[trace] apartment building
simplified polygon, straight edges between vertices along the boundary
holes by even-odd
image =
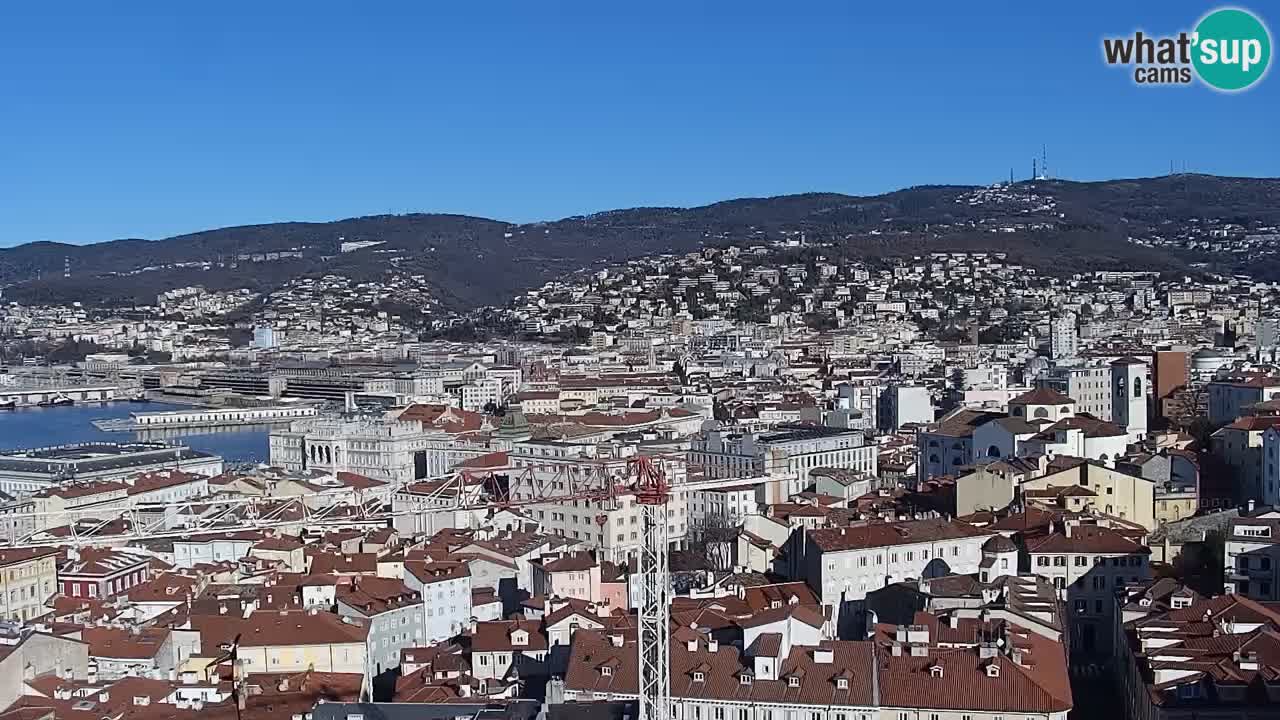
[[[598,550],[602,559],[618,563],[637,556],[642,546],[642,511],[633,494],[620,488],[613,501],[575,500],[540,505],[531,513],[545,532],[560,535],[581,542],[584,549]],[[510,453],[510,460],[515,472],[527,471],[533,475],[533,485],[521,482],[512,489],[513,501],[534,497],[532,487],[543,485],[555,492],[563,492],[573,483],[585,483],[587,487],[600,487],[606,478],[622,479],[628,476],[627,462],[635,449],[621,446],[587,445],[549,441],[532,441],[515,444]],[[664,455],[653,457],[662,466],[671,489],[670,499],[664,508],[669,543],[679,546],[689,531],[689,490],[684,487],[687,481],[686,463],[681,456]]]
[[[422,597],[421,611],[424,615],[422,644],[436,643],[455,636],[467,626],[472,615],[472,589],[470,572],[466,563],[451,561],[405,560],[404,584]]]
[[[142,554],[106,548],[87,547],[67,550],[68,561],[59,569],[58,579],[62,594],[67,597],[80,598],[110,598],[123,593],[147,580],[150,557]]]
[[[1264,430],[1262,435],[1261,466],[1261,477],[1258,482],[1258,492],[1256,498],[1262,505],[1274,507],[1280,506],[1280,427],[1272,425]]]
[[[1227,424],[1247,414],[1248,408],[1262,401],[1280,399],[1280,377],[1273,377],[1260,373],[1246,373],[1212,381],[1207,384],[1208,398],[1208,415],[1210,423],[1216,426]]]
[[[472,674],[476,679],[506,681],[545,674],[548,649],[548,640],[538,621],[528,620],[511,620],[476,623],[472,636]]]
[[[376,676],[400,666],[401,650],[423,644],[425,616],[423,598],[419,593],[408,588],[403,581],[397,578],[367,577],[354,576],[336,586],[336,607],[339,616],[355,618],[368,628],[368,661],[371,674]]]
[[[1232,520],[1226,540],[1224,559],[1225,591],[1260,601],[1273,602],[1280,600],[1280,583],[1276,576],[1276,571],[1280,566],[1280,512],[1270,508],[1248,512]]]
[[[956,480],[956,508],[958,515],[965,516],[979,511],[1004,509],[1019,497],[1061,503],[1062,509],[1077,512],[1090,509],[1136,523],[1147,529],[1156,528],[1154,499],[1155,482],[1151,479],[1074,457],[1061,457],[1050,459],[1043,455],[990,463],[960,477]]]
[[[816,635],[761,631],[742,649],[693,633],[671,643],[670,680],[673,720],[930,720],[934,718],[982,720],[1065,720],[1073,705],[1063,650],[1057,633],[1019,625],[1014,619],[981,620],[975,610],[971,616],[918,614],[917,623],[904,626],[877,626],[873,639],[858,641],[829,640]],[[637,654],[634,636],[613,630],[580,630],[573,634],[569,664],[561,686],[567,703],[634,699],[638,689]]]
[[[805,490],[812,482],[810,471],[820,468],[837,468],[855,470],[871,476],[876,472],[877,447],[867,441],[863,431],[849,429],[802,425],[781,425],[776,431],[762,432],[732,433],[716,430],[694,438],[689,453],[689,463],[701,467],[708,478],[771,476],[788,478],[786,482],[775,488],[771,486],[766,502],[779,502],[796,493]]]
[[[313,609],[305,610],[266,610],[249,613],[247,617],[236,615],[192,615],[189,620],[190,627],[200,633],[201,648],[217,648],[239,638],[238,656],[246,673],[292,673],[305,672],[366,674],[368,626],[360,621]]]
[[[1146,582],[1150,577],[1149,548],[1111,528],[1083,523],[1073,518],[1051,525],[1047,532],[1022,538],[1030,571],[1052,582],[1065,602],[1073,652],[1085,653],[1110,652],[1111,626],[1115,609],[1115,594],[1125,587]]]
[[[533,560],[531,564],[533,583],[529,591],[536,595],[563,598],[572,598],[598,604],[603,601],[601,582],[601,565],[592,553],[580,551],[554,554]]]
[[[0,618],[8,620],[25,621],[44,615],[46,611],[44,605],[57,591],[57,564],[58,552],[56,548],[0,548]]]
[[[1232,470],[1235,499],[1239,502],[1262,499],[1280,492],[1268,489],[1265,483],[1265,468],[1264,459],[1273,460],[1280,458],[1280,445],[1273,445],[1273,455],[1265,459],[1264,435],[1268,429],[1280,427],[1280,416],[1247,416],[1231,420],[1212,434],[1210,438],[1210,446],[1213,454],[1220,459]],[[1271,476],[1276,477],[1277,473],[1273,468]]]
[[[931,519],[889,523],[871,523],[858,526],[812,529],[795,535],[788,542],[787,555],[798,558],[799,566],[792,568],[792,577],[804,578],[820,597],[822,604],[830,609],[843,635],[852,623],[851,612],[867,593],[906,579],[978,572],[982,559],[982,544],[995,533],[952,520]]]

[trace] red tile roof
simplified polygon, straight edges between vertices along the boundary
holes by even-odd
[[[1075,400],[1064,394],[1050,388],[1038,387],[1021,394],[1009,401],[1009,405],[1053,405],[1074,404]]]
[[[706,642],[698,641],[698,650],[690,651],[685,643],[672,641],[671,650],[671,695],[678,698],[697,698],[792,705],[839,706],[871,706],[874,702],[874,645],[868,642],[826,641],[820,648],[831,653],[831,662],[820,662],[816,647],[793,647],[780,664],[779,680],[768,680],[754,677],[753,662],[743,658],[738,648],[721,644],[715,652],[710,651]],[[565,677],[565,689],[601,693],[637,693],[637,650],[633,633],[626,633],[621,646],[615,646],[607,633],[580,629],[571,640],[570,662]],[[842,690],[836,683],[842,676],[848,683]],[[610,666],[611,674],[603,675],[602,666]],[[744,673],[751,678],[749,684],[742,681]],[[695,678],[695,673],[701,673],[701,682]],[[790,677],[799,681],[792,687]]]
[[[823,552],[833,552],[927,542],[933,542],[987,536],[993,533],[958,521],[938,519],[923,520],[889,523],[874,523],[857,526],[808,530],[809,539]]]
[[[1069,529],[1070,535],[1063,532],[1054,532],[1044,536],[1027,538],[1027,549],[1030,554],[1065,554],[1070,553],[1089,554],[1124,555],[1150,554],[1150,549],[1110,528],[1094,525],[1076,525]]]

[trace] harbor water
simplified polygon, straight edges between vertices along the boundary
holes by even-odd
[[[185,432],[169,432],[162,438],[146,433],[104,432],[92,425],[93,420],[108,418],[127,418],[131,412],[150,412],[191,409],[189,406],[155,402],[145,403],[114,402],[43,408],[35,407],[0,411],[0,451],[73,443],[97,441],[118,443],[135,441],[162,442],[186,445],[194,449],[221,455],[227,463],[266,462],[269,456],[269,428],[264,425],[226,429],[196,428]]]

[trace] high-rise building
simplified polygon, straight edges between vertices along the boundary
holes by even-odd
[[[1055,360],[1073,358],[1078,354],[1078,341],[1077,316],[1071,312],[1065,312],[1051,321],[1050,330],[1050,357]]]

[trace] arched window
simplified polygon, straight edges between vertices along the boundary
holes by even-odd
[[[1109,458],[1108,454],[1104,453],[1100,456],[1099,460],[1105,463],[1109,460]]]
[[[1046,407],[1040,407],[1035,410],[1034,415],[1035,418],[1047,418],[1049,413]]]
[[[1142,395],[1142,391],[1141,378],[1133,378],[1133,390],[1132,397],[1136,398],[1140,398]]]
[[[1013,407],[1013,415],[1021,417],[1024,413],[1024,409],[1022,405],[1018,405]]]
[[[940,461],[938,454],[931,454],[929,457],[929,462],[935,464]]]
[[[987,452],[988,457],[997,458],[1001,456],[1001,452],[999,447],[995,445],[990,445]]]

